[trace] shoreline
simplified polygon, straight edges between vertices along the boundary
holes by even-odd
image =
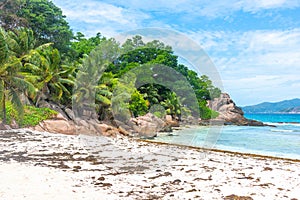
[[[119,133],[119,136],[124,137],[128,137],[128,139],[132,139],[138,142],[140,141],[142,142],[146,142],[161,145],[168,145],[172,146],[185,147],[191,149],[209,151],[224,153],[227,153],[235,155],[247,156],[257,158],[267,158],[277,160],[283,160],[295,162],[300,162],[300,159],[275,156],[271,155],[265,155],[257,153],[250,153],[242,152],[231,150],[218,149],[201,147],[187,145],[175,143],[171,143],[159,141],[156,141],[152,139],[145,139],[138,137],[128,136]],[[25,128],[16,129],[4,130],[0,130],[1,131],[10,131],[27,130],[35,132],[36,131],[41,132],[45,132],[51,134],[72,135],[76,136],[77,135],[85,135],[95,137],[114,137],[118,134],[110,135],[92,134],[88,134],[84,133],[84,134],[80,133],[72,134],[58,133],[50,132],[43,130],[37,130],[33,127],[27,127]],[[181,130],[193,128],[197,128],[201,127],[205,128],[208,126],[194,125],[186,125],[188,126],[172,127],[175,128],[173,131],[174,132]],[[221,128],[227,125],[222,125]],[[170,133],[168,132],[162,132],[165,133]],[[118,129],[115,130],[119,131]],[[155,136],[158,137],[160,136]]]
[[[300,162],[300,155],[295,152],[293,153],[277,151],[258,150],[254,150],[250,148],[240,148],[237,146],[229,146],[235,148],[226,148],[226,145],[222,145],[210,146],[206,147],[202,145],[194,145],[190,144],[187,142],[181,142],[181,140],[175,139],[164,139],[164,137],[169,135],[161,134],[157,134],[159,135],[155,138],[147,139],[140,139],[141,141],[145,141],[153,143],[179,146],[188,147],[194,149],[205,150],[225,153],[229,153],[254,157],[261,158],[265,158],[280,159],[289,161]],[[175,133],[179,130],[175,130],[173,135],[171,132],[170,138],[173,137],[180,136],[182,130],[189,130],[197,129],[206,128],[206,126],[189,126],[187,127],[180,127],[183,129],[180,129],[178,134]],[[222,129],[229,127],[240,127],[235,125],[227,126],[229,125],[225,125],[223,126],[213,126],[211,127],[216,127],[221,130]],[[269,129],[273,132],[276,132],[272,129]],[[159,139],[161,135],[163,139]],[[257,127],[259,131],[259,129],[261,127]],[[256,127],[252,127],[255,128],[256,130]],[[242,134],[243,132],[239,133]],[[277,131],[280,132],[282,131]]]
[[[186,145],[171,143],[157,141],[153,141],[144,139],[137,139],[137,141],[140,141],[152,143],[160,145],[169,145],[174,146],[183,147],[196,150],[210,151],[222,153],[226,153],[228,154],[244,156],[256,158],[261,158],[277,160],[283,160],[295,162],[300,162],[300,159],[296,159],[288,158],[273,156],[264,155],[252,153],[246,153],[235,151],[226,150],[209,148],[199,147]]]

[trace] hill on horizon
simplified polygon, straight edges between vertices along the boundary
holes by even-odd
[[[281,101],[272,103],[273,102],[266,102],[255,105],[248,106],[242,107],[242,109],[244,112],[245,113],[300,113],[300,101],[299,97],[294,99]]]

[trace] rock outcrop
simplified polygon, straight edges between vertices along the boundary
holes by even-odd
[[[208,102],[208,106],[213,110],[218,111],[219,115],[216,119],[212,120],[219,123],[223,123],[226,125],[236,125],[255,126],[263,126],[265,125],[261,122],[253,120],[246,119],[244,116],[244,113],[241,108],[237,107],[233,100],[230,98],[229,94],[226,93],[222,93],[220,97]]]
[[[156,136],[158,132],[162,130],[166,127],[166,123],[162,120],[151,113],[147,113],[146,115],[135,118],[131,118],[128,124],[128,126],[132,128],[134,132],[135,132],[139,135],[138,136],[146,138],[152,138]]]
[[[72,135],[76,134],[76,130],[74,124],[70,122],[64,120],[60,120],[52,119],[54,120],[50,119],[52,120],[45,120],[41,122],[37,126],[33,127],[34,130],[41,131],[45,131],[53,133],[59,133],[63,134]]]
[[[45,120],[41,122],[36,126],[35,127],[31,127],[31,129],[39,131],[46,131],[52,133],[58,133],[70,135],[86,134],[89,135],[115,136],[120,133],[126,135],[126,131],[121,131],[117,128],[107,124],[101,123],[100,121],[96,120],[82,120],[84,119],[69,120],[59,113],[57,116],[52,119]]]

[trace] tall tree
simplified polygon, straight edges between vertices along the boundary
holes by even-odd
[[[26,26],[27,23],[26,19],[23,18],[19,16],[23,3],[24,5],[25,0],[1,0],[0,5],[0,26],[6,30],[12,30],[18,27],[22,26]]]
[[[101,41],[106,40],[106,38],[104,37],[99,33],[96,34],[96,36],[88,38],[89,39],[85,38],[85,35],[80,32],[77,32],[77,33],[74,39],[75,39],[71,44],[72,49],[75,51],[75,55],[72,56],[76,58],[76,59],[81,58],[83,58],[84,55],[87,55],[99,45],[100,45]]]
[[[67,53],[70,49],[70,42],[73,38],[73,34],[69,27],[68,23],[65,19],[65,17],[62,13],[62,10],[55,5],[52,1],[46,0],[26,0],[26,1],[21,10],[18,14],[19,17],[25,18],[28,22],[28,27],[32,29],[34,33],[37,40],[37,46],[47,43],[52,42],[54,43],[54,48],[56,48],[62,53]]]

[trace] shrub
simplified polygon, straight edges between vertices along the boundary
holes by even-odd
[[[10,124],[11,124],[13,119],[17,122],[20,127],[26,127],[38,125],[38,123],[44,120],[52,118],[59,113],[55,111],[48,108],[39,108],[32,106],[25,106],[24,109],[24,116],[20,116],[13,107],[11,103],[9,102],[8,101],[6,105],[7,123]],[[3,114],[1,114],[0,116],[1,120],[3,118]]]

